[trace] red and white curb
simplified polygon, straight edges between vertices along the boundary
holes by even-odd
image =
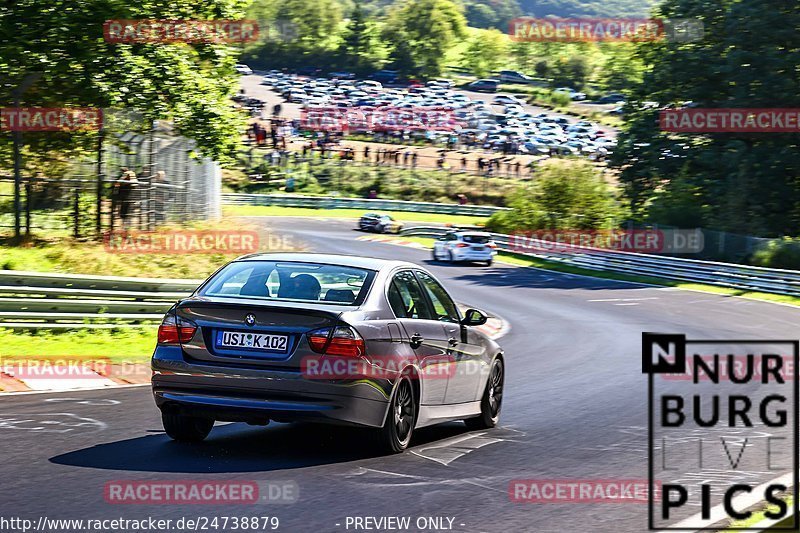
[[[113,364],[108,367],[108,372],[99,372],[85,367],[78,373],[66,366],[60,365],[52,365],[45,361],[28,361],[30,368],[43,368],[38,372],[26,371],[18,372],[12,368],[5,367],[0,370],[0,395],[13,394],[25,394],[49,392],[59,392],[85,390],[95,390],[130,386],[149,385],[151,373],[149,364]]]

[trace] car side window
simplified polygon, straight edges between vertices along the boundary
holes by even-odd
[[[459,313],[455,304],[446,291],[438,282],[429,275],[421,271],[417,271],[417,275],[422,282],[424,288],[433,305],[433,309],[436,320],[457,323],[460,321]]]
[[[393,311],[398,318],[427,319],[431,319],[432,315],[422,293],[422,289],[411,271],[403,271],[396,274],[388,290],[388,298]]]

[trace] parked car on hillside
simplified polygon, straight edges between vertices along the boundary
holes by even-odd
[[[508,70],[504,70],[499,72],[498,78],[501,82],[506,83],[530,84],[537,83],[532,78],[522,73],[517,71]]]
[[[497,92],[499,85],[498,80],[490,79],[481,79],[470,83],[467,87],[470,90],[478,92]]]

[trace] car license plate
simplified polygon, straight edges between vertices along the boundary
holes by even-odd
[[[220,331],[218,337],[218,341],[217,346],[225,348],[244,348],[269,351],[286,352],[288,347],[288,336],[284,335],[279,335],[226,331]]]
[[[482,251],[484,250],[484,246],[473,246],[472,250],[473,249],[475,251]]]

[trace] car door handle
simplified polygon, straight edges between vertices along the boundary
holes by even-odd
[[[417,348],[421,346],[424,340],[424,338],[418,333],[414,333],[410,338],[410,344],[412,348]]]
[[[458,341],[456,338],[452,337],[451,336],[448,340],[448,344],[451,346],[455,347],[458,343]]]

